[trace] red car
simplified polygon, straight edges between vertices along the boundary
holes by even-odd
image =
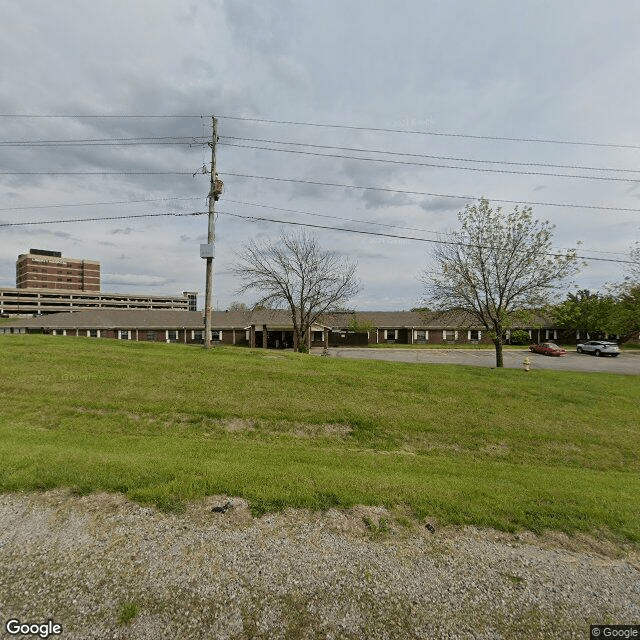
[[[533,344],[529,346],[530,351],[535,353],[539,353],[545,355],[561,357],[566,355],[566,350],[553,343],[550,342],[546,342],[541,344]]]

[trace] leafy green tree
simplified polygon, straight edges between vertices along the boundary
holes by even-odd
[[[496,352],[496,367],[503,367],[503,336],[523,309],[532,309],[548,303],[552,285],[578,272],[578,264],[575,250],[560,252],[552,248],[552,225],[547,221],[534,220],[530,206],[505,214],[500,208],[492,209],[488,200],[483,199],[476,205],[468,206],[458,214],[462,229],[451,233],[441,244],[434,245],[434,267],[425,271],[422,277],[426,290],[427,302],[440,309],[461,309],[472,315],[492,336]]]
[[[517,329],[510,332],[510,343],[514,345],[527,345],[531,343],[531,339],[527,330]]]
[[[619,311],[616,302],[613,297],[584,289],[574,293],[569,293],[566,300],[560,304],[551,308],[551,315],[557,325],[566,331],[587,333],[591,336],[607,333],[620,333],[614,329],[617,322],[616,317]]]
[[[355,333],[363,333],[371,331],[375,328],[372,322],[367,320],[359,320],[356,314],[354,313],[348,327],[349,330]]]
[[[635,243],[630,252],[631,263],[624,281],[620,284],[611,286],[612,296],[615,300],[616,306],[609,331],[620,335],[620,341],[627,340],[640,332],[640,241]]]
[[[615,333],[621,335],[620,340],[623,341],[627,340],[640,331],[640,285],[626,287],[616,302],[616,312],[611,324],[610,333]]]

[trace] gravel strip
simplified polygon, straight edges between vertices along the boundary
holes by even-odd
[[[640,623],[640,549],[636,546],[557,534],[538,538],[530,534],[512,535],[474,528],[444,529],[432,522],[433,533],[422,523],[381,508],[361,507],[322,514],[291,510],[253,520],[244,500],[219,496],[189,506],[184,514],[165,514],[113,495],[95,494],[79,498],[61,490],[39,494],[6,494],[0,496],[0,615],[3,637],[11,637],[4,628],[11,617],[25,623],[42,623],[50,619],[62,625],[61,639],[271,639],[414,639],[587,638],[590,623]]]

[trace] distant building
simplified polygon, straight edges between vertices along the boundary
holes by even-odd
[[[168,309],[197,311],[197,292],[185,292],[179,296],[146,295],[127,293],[111,293],[80,291],[69,291],[50,289],[32,289],[0,288],[0,316],[11,316],[42,315],[70,311],[77,311],[89,309],[140,309],[151,310]]]
[[[104,293],[100,291],[100,265],[99,261],[64,257],[61,252],[31,248],[28,254],[20,254],[16,262],[16,288],[0,288],[0,316],[11,316],[43,315],[68,311],[77,311],[89,309],[115,309],[176,310],[197,311],[197,292],[183,292],[181,296],[120,293]]]
[[[29,253],[19,255],[16,264],[16,289],[49,289],[79,291],[100,292],[100,263],[96,261],[63,257],[60,252],[36,249],[30,249]]]

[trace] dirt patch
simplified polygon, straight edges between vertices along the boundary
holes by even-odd
[[[195,414],[170,413],[172,414],[139,413],[101,408],[73,407],[72,411],[79,414],[104,417],[109,416],[119,416],[137,423],[161,426],[168,429],[173,426],[199,428],[205,431],[213,431],[222,430],[232,433],[242,433],[257,432],[262,430],[302,437],[334,437],[343,438],[349,435],[353,430],[350,424],[344,423],[314,423],[278,421],[274,422],[256,419],[234,418],[212,418]]]

